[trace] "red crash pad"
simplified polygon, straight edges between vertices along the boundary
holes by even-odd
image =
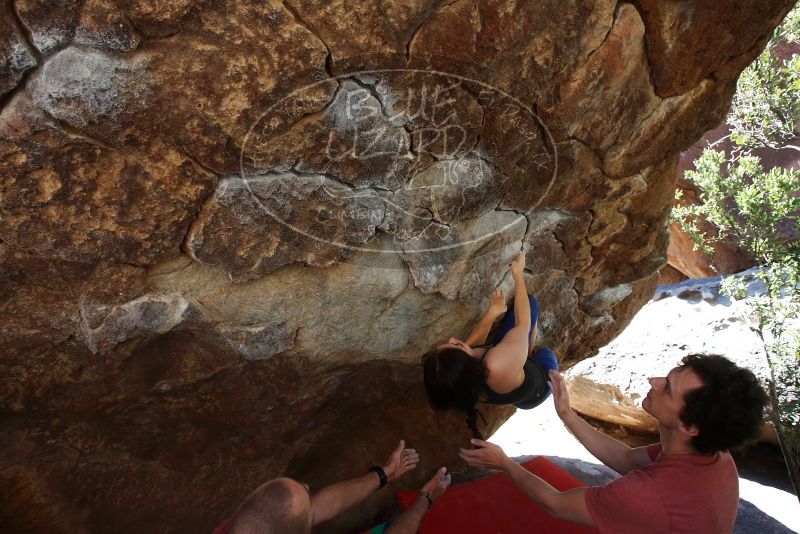
[[[418,530],[418,534],[562,534],[597,533],[596,529],[557,519],[551,516],[518,491],[508,477],[501,472],[477,481],[451,487],[440,497],[426,514]],[[562,491],[585,485],[543,457],[537,457],[522,464],[528,470]],[[418,498],[418,491],[394,493],[400,509],[404,510]]]

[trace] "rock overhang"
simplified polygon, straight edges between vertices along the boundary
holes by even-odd
[[[260,480],[285,473],[321,483],[358,465],[342,451],[340,473],[324,473],[318,461],[327,442],[374,457],[391,445],[384,421],[423,452],[422,471],[450,461],[469,433],[459,416],[431,413],[420,386],[419,356],[445,335],[465,334],[493,287],[508,287],[503,265],[523,246],[528,252],[527,286],[540,302],[540,336],[567,363],[585,358],[614,337],[652,294],[667,247],[666,217],[672,200],[676,155],[724,116],[738,73],[756,54],[792,2],[749,3],[747,28],[725,6],[706,2],[680,6],[602,1],[557,3],[421,2],[409,7],[290,1],[252,5],[119,1],[57,3],[19,0],[2,7],[5,70],[0,69],[0,250],[4,373],[10,381],[1,402],[13,430],[3,448],[17,463],[1,474],[10,487],[33,488],[43,479],[54,491],[32,497],[43,517],[57,518],[66,531],[105,527],[123,531],[154,524],[172,531],[208,529]],[[742,36],[728,51],[708,44],[715,23],[724,34]],[[205,511],[191,516],[177,511],[190,500]],[[685,21],[684,32],[670,34],[671,20]],[[508,413],[486,413],[494,425]],[[167,496],[178,480],[186,488]]]

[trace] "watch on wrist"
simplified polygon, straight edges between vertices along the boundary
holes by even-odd
[[[369,470],[370,472],[374,472],[378,475],[380,484],[379,489],[384,487],[388,482],[388,478],[385,472],[382,467],[375,465],[377,466],[372,466]]]
[[[420,491],[420,496],[425,497],[427,500],[429,504],[429,508],[432,506],[433,502],[433,500],[430,494],[426,491]]]

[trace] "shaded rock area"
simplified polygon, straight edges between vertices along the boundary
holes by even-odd
[[[663,376],[686,355],[696,353],[720,354],[753,371],[767,390],[769,369],[763,344],[751,327],[756,318],[747,300],[763,293],[764,286],[748,271],[743,274],[748,282],[748,299],[733,300],[720,293],[721,277],[685,281],[678,284],[658,286],[652,300],[643,307],[623,333],[593,357],[581,361],[567,372],[569,389],[575,410],[587,416],[638,431],[656,433],[658,426],[657,421],[641,408],[641,403],[650,388],[648,377]],[[765,427],[761,436],[765,439],[775,442],[774,429]]]
[[[509,287],[504,268],[520,247],[526,249],[528,289],[540,300],[540,338],[567,364],[582,360],[615,337],[652,295],[664,262],[678,155],[724,117],[740,70],[757,55],[791,1],[668,4],[611,1],[519,2],[421,0],[417,2],[267,2],[99,0],[15,0],[0,7],[0,371],[0,492],[0,520],[11,532],[198,532],[211,530],[258,482],[284,473],[318,486],[362,471],[385,456],[400,436],[422,453],[422,465],[404,484],[416,487],[438,465],[458,466],[456,451],[470,436],[462,415],[432,413],[421,386],[420,355],[448,335],[466,336],[495,286]],[[362,508],[321,530],[332,533],[365,526],[387,510],[391,497],[385,489]],[[484,407],[488,436],[512,410]],[[711,45],[720,36],[732,36],[729,48]],[[727,13],[748,12],[747,25]]]

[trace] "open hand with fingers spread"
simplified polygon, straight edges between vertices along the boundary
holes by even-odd
[[[419,461],[419,454],[413,449],[406,449],[404,440],[401,440],[396,448],[392,453],[383,468],[389,482],[396,480],[409,471],[415,468]]]
[[[564,421],[575,413],[570,409],[570,401],[565,379],[561,375],[557,370],[550,370],[548,374],[549,375],[548,384],[552,392],[556,411],[560,418]]]
[[[476,467],[498,469],[502,469],[509,458],[499,446],[479,439],[472,439],[471,443],[478,448],[474,449],[460,449],[459,456],[470,465]]]

